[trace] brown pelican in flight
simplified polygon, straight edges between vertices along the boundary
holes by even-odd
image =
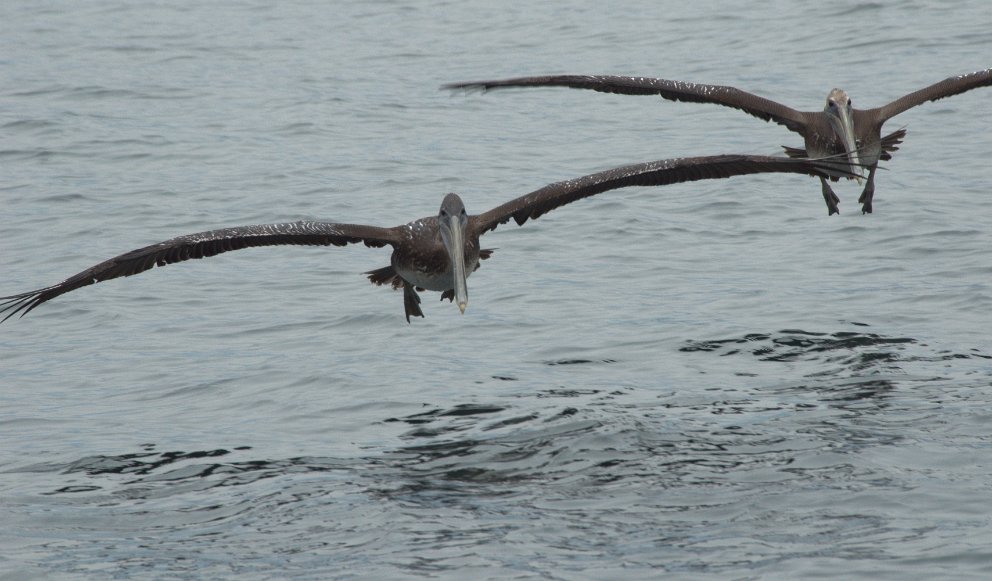
[[[519,225],[561,206],[608,190],[632,186],[653,186],[758,173],[797,173],[821,177],[837,171],[844,172],[845,160],[810,160],[741,155],[670,159],[620,167],[571,180],[556,182],[477,215],[468,215],[460,197],[452,192],[443,199],[438,214],[391,228],[330,222],[310,221],[242,226],[184,235],[125,253],[100,263],[51,286],[0,298],[0,315],[7,313],[0,323],[18,313],[22,316],[41,304],[63,294],[94,283],[137,274],[158,266],[207,257],[248,247],[281,245],[342,246],[361,242],[370,247],[392,246],[391,265],[365,273],[373,284],[403,288],[406,317],[423,315],[417,290],[441,291],[441,298],[456,302],[463,314],[468,302],[466,279],[493,250],[480,248],[479,237],[512,219]]]
[[[859,166],[870,169],[866,185],[859,199],[864,213],[871,213],[874,190],[874,178],[879,160],[888,160],[906,134],[904,128],[882,138],[881,127],[887,120],[917,105],[962,93],[975,88],[992,85],[992,68],[981,71],[951,77],[901,97],[883,106],[871,109],[855,109],[847,93],[835,88],[828,95],[824,111],[804,112],[730,86],[707,85],[647,77],[567,75],[538,76],[496,80],[454,83],[442,86],[446,89],[487,90],[498,88],[560,86],[610,93],[636,95],[659,95],[667,100],[718,104],[738,109],[766,121],[774,121],[803,136],[806,149],[783,147],[789,156],[819,158],[840,154],[846,155],[850,162],[850,173],[860,174]],[[821,177],[822,191],[830,215],[838,213],[837,204],[839,200],[825,178]],[[832,175],[833,180],[848,176]]]

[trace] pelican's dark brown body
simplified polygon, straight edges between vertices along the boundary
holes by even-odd
[[[424,316],[419,306],[421,300],[415,291],[428,290],[442,292],[442,299],[454,300],[455,270],[441,236],[438,217],[433,216],[420,219],[399,228],[399,236],[403,242],[396,245],[391,257],[391,265],[366,273],[370,281],[378,285],[390,284],[394,288],[403,288],[407,322],[411,316]],[[480,249],[479,233],[465,232],[464,261],[467,275],[478,269],[480,260],[489,258],[493,250]]]

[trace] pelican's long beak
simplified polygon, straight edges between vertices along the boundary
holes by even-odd
[[[855,135],[853,120],[849,110],[845,107],[839,107],[837,117],[832,118],[835,133],[842,143],[850,165],[850,171],[860,176],[863,176],[863,168],[861,167]],[[862,177],[855,177],[859,185],[862,181]]]
[[[452,262],[452,274],[454,283],[455,299],[460,310],[464,314],[468,301],[468,296],[466,280],[467,278],[464,255],[465,255],[464,230],[462,223],[454,216],[448,225],[448,235],[444,241],[448,246],[447,250]]]

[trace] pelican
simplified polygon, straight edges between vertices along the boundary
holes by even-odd
[[[871,213],[875,186],[874,180],[879,160],[889,160],[906,133],[903,128],[882,138],[881,126],[891,118],[917,105],[955,95],[980,87],[992,85],[992,68],[981,71],[951,77],[899,98],[881,107],[870,109],[855,109],[847,92],[835,88],[829,92],[823,112],[804,112],[731,86],[708,85],[645,77],[561,75],[524,77],[500,80],[466,82],[443,85],[444,89],[488,90],[497,88],[559,86],[610,93],[636,95],[659,95],[667,100],[718,104],[738,109],[766,121],[773,121],[803,136],[806,149],[782,146],[790,157],[819,158],[837,154],[844,154],[850,162],[849,173],[860,174],[859,167],[866,167],[869,171],[865,187],[859,199],[863,213]],[[837,207],[839,200],[825,177],[821,177],[822,193],[830,215],[840,212]],[[835,181],[844,175],[830,174],[829,178]],[[861,174],[853,178],[861,182]]]
[[[619,167],[571,180],[556,182],[477,215],[468,215],[462,200],[457,194],[449,193],[443,198],[438,214],[390,228],[319,221],[303,221],[234,227],[184,235],[122,254],[91,267],[51,286],[0,298],[0,315],[7,313],[2,322],[19,313],[23,316],[41,304],[68,292],[96,283],[137,274],[158,266],[207,257],[250,247],[284,245],[343,246],[360,242],[371,248],[392,246],[391,265],[364,273],[373,284],[402,288],[407,323],[411,316],[423,317],[418,290],[440,291],[442,299],[456,302],[463,315],[468,303],[467,278],[494,250],[480,248],[479,237],[512,219],[519,225],[561,206],[609,190],[632,186],[653,186],[758,173],[797,173],[821,177],[834,172],[843,161],[811,160],[742,155],[717,156],[670,159]]]

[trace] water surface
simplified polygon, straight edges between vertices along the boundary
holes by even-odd
[[[364,247],[255,249],[170,267],[72,292],[0,327],[0,576],[5,579],[648,578],[985,578],[991,573],[989,423],[992,418],[992,315],[988,101],[987,88],[909,110],[885,128],[908,127],[907,141],[879,175],[874,215],[860,215],[855,184],[838,184],[842,215],[828,218],[815,179],[776,175],[613,192],[565,207],[520,228],[507,225],[482,239],[497,252],[469,281],[471,302],[465,314],[425,293],[425,319],[405,324],[400,293],[370,286],[360,273],[388,264],[388,252]],[[990,66],[992,8],[985,2],[880,4],[771,2],[732,11],[705,3],[655,2],[492,5],[484,2],[271,3],[138,5],[111,1],[6,5],[0,9],[0,135],[0,295],[48,285],[118,253],[186,233],[227,226],[309,218],[390,226],[435,213],[444,193],[457,190],[475,213],[552,182],[636,161],[725,153],[776,154],[799,137],[730,109],[557,89],[466,95],[438,91],[443,82],[540,73],[627,73],[738,86],[803,109],[820,109],[829,88],[844,87],[860,107],[876,106],[941,79]]]

